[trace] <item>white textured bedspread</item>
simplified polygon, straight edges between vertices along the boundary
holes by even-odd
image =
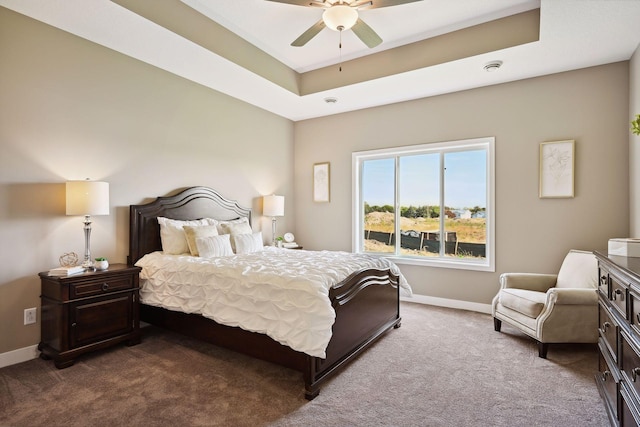
[[[411,289],[395,264],[383,258],[345,252],[292,250],[267,247],[261,252],[208,259],[183,255],[164,255],[161,251],[146,255],[135,264],[142,267],[140,297],[144,304],[190,313],[199,313],[224,325],[240,327],[247,330],[266,334],[275,340],[296,350],[314,356],[324,358],[326,348],[331,337],[335,314],[328,297],[329,289],[346,278],[350,273],[366,268],[389,269],[400,276],[400,283],[404,293],[411,294]]]

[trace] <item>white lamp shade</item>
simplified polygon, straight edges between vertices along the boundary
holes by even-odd
[[[66,215],[109,215],[109,182],[86,181],[70,181],[66,183]]]
[[[273,217],[280,216],[284,216],[284,204],[285,200],[284,196],[271,195],[263,197],[263,215]]]
[[[322,18],[326,26],[335,31],[348,30],[358,21],[358,12],[352,7],[344,5],[336,5],[326,9],[323,13]]]

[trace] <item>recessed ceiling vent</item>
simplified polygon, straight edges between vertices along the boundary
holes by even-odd
[[[488,63],[484,66],[484,70],[488,72],[493,72],[499,69],[502,65],[502,61],[493,61]]]

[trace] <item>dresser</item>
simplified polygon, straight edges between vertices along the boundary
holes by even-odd
[[[640,258],[609,256],[596,252],[599,268],[599,339],[598,343],[599,353],[599,371],[595,378],[612,426],[633,426],[640,425]]]
[[[115,264],[102,271],[92,271],[64,277],[49,276],[47,272],[39,273],[41,281],[41,341],[38,347],[43,359],[53,359],[56,367],[61,369],[72,365],[77,357],[84,353],[105,348],[123,342],[131,346],[140,342],[139,314],[139,273],[141,268],[128,266],[124,264]]]

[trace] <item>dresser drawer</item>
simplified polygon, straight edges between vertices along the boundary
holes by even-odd
[[[134,279],[132,275],[123,275],[119,276],[105,277],[96,276],[86,280],[76,282],[69,285],[69,290],[70,298],[73,299],[94,296],[119,291],[134,288]]]
[[[640,393],[640,351],[634,341],[630,337],[625,330],[621,331],[620,348],[620,367],[623,380],[628,384],[630,389],[638,396]]]
[[[600,266],[598,270],[599,274],[598,291],[603,298],[608,299],[610,298],[609,289],[609,273],[607,269]]]
[[[619,327],[617,323],[610,314],[604,302],[599,300],[599,325],[598,327],[599,335],[614,362],[617,363],[618,357],[618,335]]]
[[[629,288],[629,299],[628,303],[629,317],[629,322],[632,328],[636,333],[640,335],[640,293],[633,288]]]
[[[618,408],[618,399],[620,383],[620,378],[614,362],[607,355],[607,350],[601,347],[602,340],[598,343],[599,349],[599,372],[596,381],[599,389],[604,401],[607,411],[613,419],[619,419]]]
[[[622,384],[620,388],[620,394],[621,398],[620,407],[620,425],[626,427],[634,427],[639,425],[640,421],[640,413],[638,409],[638,404],[637,400],[634,396],[634,393],[627,388],[625,384]]]
[[[610,279],[611,291],[610,300],[613,307],[622,315],[624,319],[628,319],[627,313],[628,291],[628,287],[624,281],[616,276],[612,274],[609,275]]]

